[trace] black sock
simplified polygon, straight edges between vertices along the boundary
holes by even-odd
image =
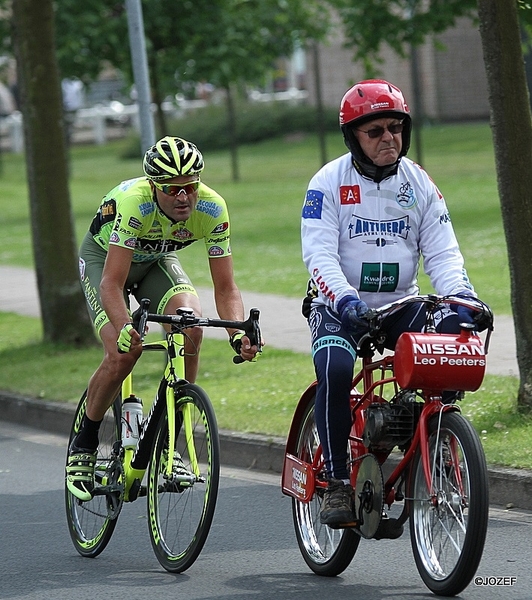
[[[99,430],[102,420],[94,421],[90,419],[85,414],[83,421],[82,426],[75,439],[75,443],[76,447],[84,450],[93,451],[97,449],[99,442]]]

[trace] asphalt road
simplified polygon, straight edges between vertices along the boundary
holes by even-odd
[[[96,560],[84,559],[75,552],[67,532],[63,500],[63,471],[66,437],[0,420],[0,598],[15,600],[97,600],[101,598],[117,600],[157,600],[170,598],[233,600],[258,598],[264,600],[347,598],[370,600],[434,598],[421,581],[414,564],[407,531],[399,540],[363,541],[352,563],[340,577],[320,578],[311,573],[299,553],[291,521],[290,500],[280,493],[278,476],[234,469],[223,469],[218,505],[212,529],[204,550],[194,565],[182,575],[171,575],[160,567],[152,552],[147,529],[145,501],[140,500],[124,507],[115,533],[107,549]],[[477,575],[485,583],[506,583],[511,585],[470,585],[459,597],[475,600],[480,599],[530,600],[532,587],[530,539],[532,535],[532,511],[508,511],[492,508],[487,543]]]

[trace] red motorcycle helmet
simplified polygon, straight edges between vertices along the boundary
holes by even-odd
[[[399,157],[407,155],[410,144],[412,122],[408,106],[400,89],[387,81],[378,79],[359,81],[347,91],[341,101],[339,119],[341,129],[347,146],[355,158],[364,162],[365,155],[363,155],[358,141],[353,133],[353,129],[357,128],[364,123],[378,118],[389,117],[402,119],[404,124],[402,135],[402,149]]]

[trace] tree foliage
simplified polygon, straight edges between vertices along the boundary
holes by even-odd
[[[347,47],[352,48],[354,52],[354,59],[362,62],[368,75],[374,75],[381,60],[379,53],[384,42],[393,48],[402,58],[408,55],[410,45],[417,46],[421,45],[429,35],[439,33],[454,25],[457,19],[462,16],[474,17],[476,13],[476,0],[356,0],[329,0],[330,4],[337,8],[344,26]]]

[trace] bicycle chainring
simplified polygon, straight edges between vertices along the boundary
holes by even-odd
[[[380,465],[374,455],[368,453],[359,461],[354,493],[355,497],[355,513],[359,523],[357,530],[364,538],[369,539],[373,537],[377,531],[382,517],[384,500],[384,486],[382,473]]]

